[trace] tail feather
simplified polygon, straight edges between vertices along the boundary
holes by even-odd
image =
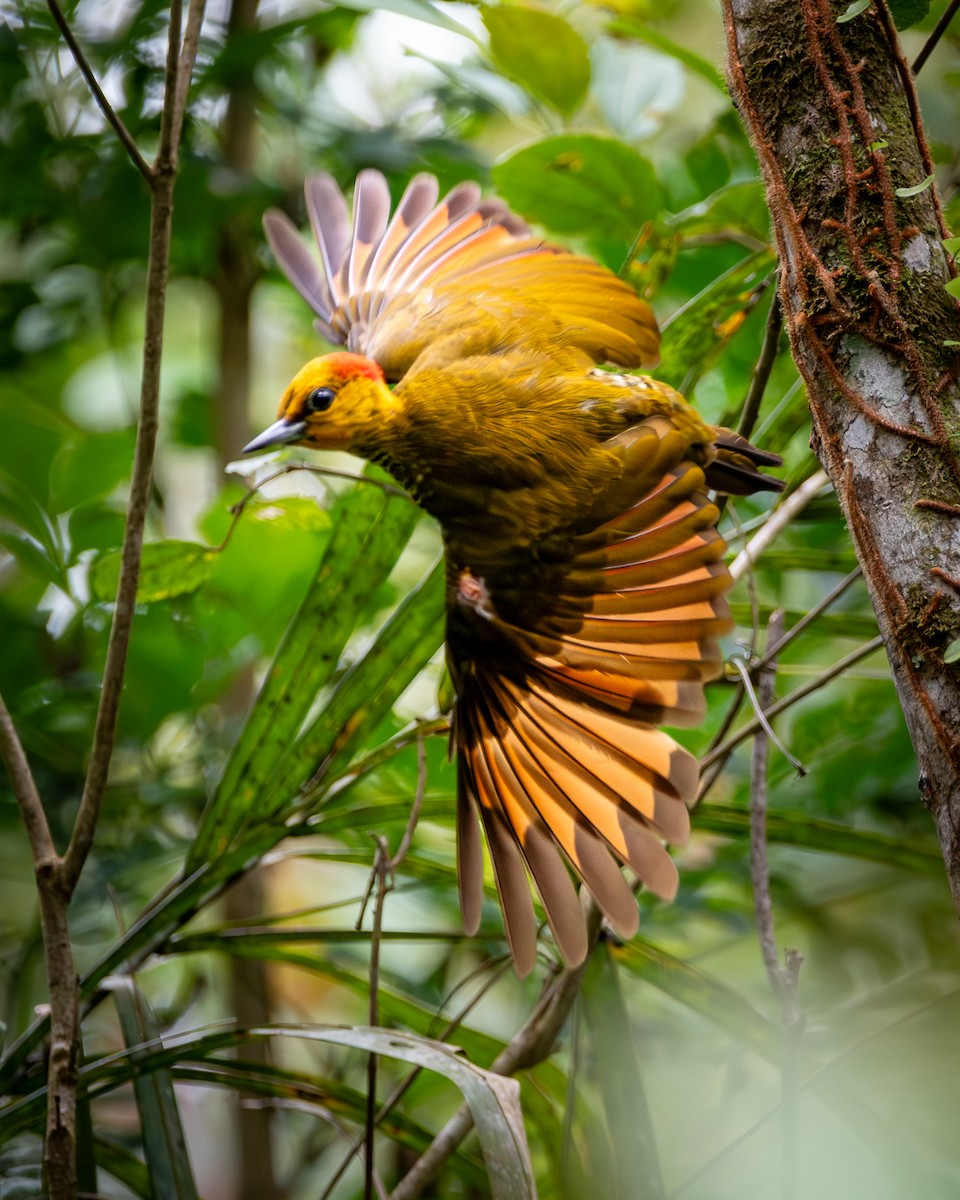
[[[615,928],[626,937],[636,928],[637,908],[618,864],[627,864],[651,892],[670,899],[677,889],[677,871],[663,843],[683,845],[689,837],[689,808],[698,787],[697,761],[658,725],[692,723],[703,717],[705,682],[719,673],[722,660],[716,638],[733,627],[723,594],[730,580],[720,560],[725,546],[713,526],[718,512],[705,495],[703,471],[683,458],[684,442],[656,429],[637,435],[647,451],[646,474],[624,509],[567,539],[568,560],[562,564],[556,542],[549,564],[531,565],[527,573],[495,566],[480,580],[481,564],[460,569],[447,637],[457,688],[456,741],[460,757],[460,829],[468,829],[470,807],[477,804],[487,836],[502,906],[508,910],[520,888],[520,874],[529,871],[562,953],[569,962],[579,961],[584,921],[556,871],[564,860],[583,881]],[[523,915],[504,912],[511,944],[530,965],[528,898],[523,897]]]

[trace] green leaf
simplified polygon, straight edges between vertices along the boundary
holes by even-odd
[[[944,664],[951,664],[960,660],[960,639],[956,639],[950,643],[944,652],[943,657]]]
[[[746,234],[766,244],[770,239],[770,219],[763,186],[759,181],[745,181],[720,188],[701,202],[666,218],[668,228],[678,230],[688,237],[706,233],[713,234],[733,231]]]
[[[935,174],[930,174],[920,183],[916,185],[908,187],[899,187],[895,189],[895,196],[902,198],[907,198],[915,196],[926,190],[932,183],[935,177]]]
[[[518,213],[558,233],[615,236],[628,247],[644,224],[654,219],[663,206],[663,193],[651,164],[633,149],[617,140],[591,135],[567,135],[548,138],[521,149],[493,168],[493,181],[499,193]]]
[[[315,498],[304,496],[289,496],[252,503],[246,507],[244,516],[254,521],[271,523],[275,528],[296,530],[319,531],[329,529],[331,522],[330,515]]]
[[[516,1080],[477,1067],[465,1060],[455,1047],[433,1040],[373,1027],[342,1029],[308,1026],[289,1028],[274,1027],[251,1031],[256,1034],[279,1035],[344,1045],[403,1061],[440,1074],[451,1080],[462,1092],[471,1112],[486,1163],[493,1200],[534,1200],[536,1195],[520,1103],[520,1087]]]
[[[705,80],[725,96],[727,91],[723,76],[714,63],[685,46],[672,40],[654,28],[641,22],[631,16],[621,16],[614,19],[609,26],[610,32],[625,34],[638,40],[672,57]]]
[[[846,23],[867,10],[873,2],[873,0],[854,0],[843,13],[837,17],[836,23]]]
[[[944,286],[946,291],[952,296],[960,300],[960,278],[955,278],[948,281]]]
[[[644,1060],[638,1052],[630,1015],[623,995],[621,978],[608,946],[602,944],[589,960],[581,1000],[585,1028],[584,1053],[586,1074],[599,1090],[605,1119],[602,1124],[588,1114],[581,1121],[587,1149],[586,1175],[594,1187],[582,1192],[634,1200],[665,1200],[666,1193],[661,1175],[656,1136],[643,1082]]]
[[[774,252],[763,250],[749,255],[716,279],[679,309],[664,325],[658,378],[688,394],[743,324],[747,315],[763,294],[775,263]]]
[[[149,1169],[153,1194],[166,1200],[198,1200],[172,1081],[169,1070],[148,1068],[147,1073],[136,1073],[133,1082],[142,1133],[145,1158]],[[107,985],[113,995],[125,1042],[130,1051],[129,1057],[132,1064],[149,1062],[150,1046],[160,1044],[160,1031],[149,1003],[132,979],[113,977]]]
[[[135,439],[135,429],[126,429],[98,433],[67,444],[58,452],[51,466],[51,507],[54,512],[64,512],[109,494],[131,473]]]
[[[441,558],[400,605],[380,631],[371,647],[343,674],[325,706],[292,747],[285,745],[273,771],[273,786],[252,799],[257,813],[266,817],[286,799],[299,800],[302,787],[310,780],[328,787],[350,763],[358,747],[390,709],[396,699],[442,644],[445,612],[444,594],[445,564]]]
[[[522,5],[502,4],[496,7],[482,6],[481,16],[490,36],[490,52],[503,74],[519,83],[532,95],[568,117],[583,100],[590,82],[590,59],[586,42],[564,19],[549,12]]]
[[[364,13],[382,11],[392,12],[460,34],[472,41],[476,40],[471,30],[466,26],[458,22],[441,9],[427,0],[339,0],[341,7]]]
[[[149,603],[189,593],[198,589],[210,573],[219,551],[197,543],[175,540],[147,543],[143,549],[137,593],[138,603]],[[115,598],[121,563],[121,551],[113,551],[96,559],[90,568],[89,581],[91,594],[96,601],[109,602]]]
[[[898,29],[903,30],[917,24],[927,16],[930,8],[930,0],[888,0],[888,6]]]
[[[57,564],[30,538],[21,534],[0,532],[0,546],[14,556],[21,568],[39,580],[65,589],[67,581],[64,574]]]
[[[853,829],[839,824],[789,812],[770,810],[767,815],[767,837],[770,842],[877,863],[903,870],[938,877],[943,869],[942,856],[934,850],[910,842],[901,837],[893,837],[867,830]],[[711,802],[702,805],[697,812],[697,829],[746,840],[750,837],[750,817],[746,808]]]
[[[420,514],[408,500],[387,494],[373,485],[360,485],[341,495],[334,509],[331,535],[315,577],[281,645],[227,763],[216,794],[203,814],[189,858],[192,868],[221,851],[245,821],[251,807],[277,786],[287,786],[277,775],[277,765],[291,747],[320,690],[331,679],[349,637],[366,614],[374,592],[391,569]],[[305,783],[320,760],[316,760],[292,786]]]
[[[944,240],[942,243],[948,254],[952,256],[957,254],[960,249],[960,237],[952,237]]]

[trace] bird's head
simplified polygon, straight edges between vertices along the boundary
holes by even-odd
[[[362,355],[346,352],[338,352],[311,360],[297,373],[284,393],[276,421],[244,447],[245,454],[276,445],[296,443],[319,449],[333,449],[363,453],[378,441],[384,427],[400,407],[400,402],[388,388],[383,371],[375,361]]]

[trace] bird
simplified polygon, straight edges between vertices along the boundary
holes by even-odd
[[[483,899],[483,830],[511,953],[521,978],[535,966],[540,948],[531,880],[561,956],[571,968],[583,963],[590,944],[576,876],[619,937],[629,940],[638,929],[638,903],[624,866],[654,895],[670,901],[678,888],[678,871],[667,847],[686,844],[698,778],[697,760],[661,727],[699,724],[705,713],[704,685],[723,669],[719,638],[733,628],[725,595],[731,583],[710,489],[739,495],[784,486],[760,470],[782,462],[735,433],[708,425],[678,392],[636,369],[657,363],[660,333],[653,312],[632,286],[595,261],[537,236],[506,204],[464,181],[441,199],[435,177],[415,175],[392,213],[389,184],[376,170],[363,170],[355,181],[352,212],[332,176],[310,175],[303,186],[315,249],[279,209],[264,214],[265,238],[285,275],[313,310],[317,330],[337,349],[306,362],[283,393],[277,420],[245,447],[247,453],[290,444],[351,452],[385,468],[440,525],[445,553],[446,659],[455,694],[450,737],[457,764],[457,855],[460,905],[467,934],[478,931]]]

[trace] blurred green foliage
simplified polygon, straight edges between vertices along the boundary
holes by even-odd
[[[279,1195],[319,1196],[364,1115],[365,1056],[298,1035],[296,1024],[366,1022],[370,933],[353,930],[377,832],[397,847],[419,780],[414,719],[437,717],[440,628],[437,534],[409,503],[367,483],[285,474],[249,501],[236,475],[223,476],[216,404],[224,228],[248,249],[257,276],[252,307],[254,426],[269,420],[274,396],[315,344],[307,312],[263,253],[259,214],[272,203],[299,215],[302,175],[321,166],[346,183],[364,165],[385,170],[396,195],[415,171],[488,181],[544,233],[593,253],[651,297],[665,330],[661,377],[686,391],[710,421],[736,422],[764,336],[776,267],[756,164],[719,81],[719,17],[703,1],[464,8],[411,0],[326,7],[270,6],[253,31],[231,33],[220,11],[206,20],[177,193],[158,473],[110,789],[71,919],[86,995],[99,1000],[85,1020],[83,1081],[92,1131],[86,1172],[110,1195],[241,1195],[224,1094],[240,1093],[272,1106]],[[808,770],[802,779],[776,754],[770,768],[772,890],[779,943],[802,951],[796,1026],[786,1029],[758,952],[748,866],[749,742],[734,754],[699,812],[672,907],[642,897],[643,936],[628,946],[601,945],[557,1055],[522,1076],[521,1095],[541,1196],[650,1198],[955,1196],[959,1180],[951,1083],[960,1069],[960,946],[933,828],[917,799],[916,767],[884,659],[877,653],[785,711],[776,729]],[[24,0],[0,25],[0,680],[61,845],[76,808],[97,700],[133,444],[148,214],[146,189],[97,111],[40,0]],[[423,817],[387,908],[380,995],[380,1022],[453,1042],[486,1067],[531,1010],[554,956],[545,938],[541,974],[522,983],[492,970],[504,948],[494,902],[478,939],[460,933],[453,856],[453,773],[442,737],[427,737]],[[29,855],[13,798],[0,779],[4,1060],[0,1179],[4,1199],[37,1194],[42,1075],[34,1008],[44,1000],[43,963]],[[740,626],[727,651],[761,647],[769,612],[782,605],[791,628],[856,564],[835,501],[825,493],[779,536],[731,598]],[[166,6],[146,0],[107,6],[85,0],[65,10],[125,124],[145,151],[156,142]],[[779,696],[815,679],[876,633],[864,587],[856,582],[780,656]],[[449,1115],[457,1094],[441,1076],[424,1071],[381,1127],[378,1166],[389,1181]],[[803,391],[781,346],[754,438],[784,456],[791,485],[813,473]],[[243,1035],[207,1026],[234,1013],[223,964],[228,955],[267,963],[275,1028],[271,1062],[254,1062]],[[921,86],[949,213],[958,211],[957,42],[946,42],[925,70]],[[224,886],[266,854],[264,913],[230,925],[217,901]],[[225,101],[240,91],[252,98],[255,162],[241,170],[225,154]],[[467,1142],[431,1195],[483,1195],[489,1186],[479,1149]],[[708,723],[681,736],[697,753],[708,750],[737,694],[733,677],[711,687]],[[767,519],[768,499],[731,503],[724,528],[735,552]],[[944,5],[896,5],[917,49]],[[362,1194],[356,1162],[335,1195]],[[403,1073],[383,1064],[381,1097]],[[262,698],[239,734],[258,680]]]

